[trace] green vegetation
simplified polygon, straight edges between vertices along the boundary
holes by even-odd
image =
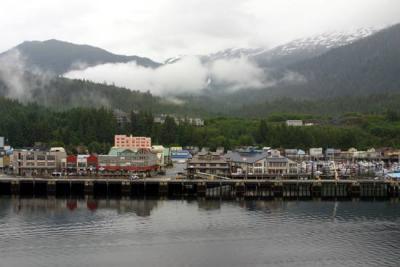
[[[46,106],[58,111],[79,107],[89,107],[98,108],[102,107],[114,109],[119,109],[128,112],[132,110],[140,111],[141,110],[151,110],[157,113],[201,114],[206,114],[201,110],[193,107],[189,104],[183,105],[176,104],[164,98],[152,95],[150,92],[133,91],[125,88],[118,87],[104,83],[100,84],[84,80],[73,80],[60,77],[54,77],[49,80],[42,80],[41,76],[36,76],[26,73],[24,78],[29,82],[30,89],[24,92],[19,98],[37,103],[42,106]],[[8,96],[9,92],[14,89],[8,88],[6,84],[0,80],[0,96]]]
[[[112,144],[114,134],[120,133],[151,136],[154,144],[209,147],[214,149],[220,145],[228,149],[238,146],[253,145],[288,148],[333,147],[345,149],[355,147],[362,149],[387,146],[400,147],[400,113],[391,109],[381,115],[369,115],[354,113],[349,113],[335,119],[309,116],[298,114],[292,117],[288,114],[276,114],[264,119],[249,119],[220,117],[207,120],[205,127],[197,127],[184,123],[177,125],[173,118],[167,117],[164,124],[153,123],[153,116],[151,112],[131,112],[130,123],[121,128],[117,124],[112,112],[104,108],[75,108],[63,111],[57,111],[34,104],[22,105],[16,101],[0,98],[0,136],[5,136],[11,145],[15,147],[31,146],[36,142],[41,142],[53,146],[65,146],[71,152],[75,152],[76,146],[85,146],[92,152],[105,153]],[[280,119],[296,118],[313,119],[319,125],[303,127],[287,127]]]

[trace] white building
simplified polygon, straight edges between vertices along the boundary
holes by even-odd
[[[323,149],[321,148],[310,148],[309,151],[309,156],[313,158],[322,158],[323,156]]]
[[[287,120],[286,123],[287,126],[303,126],[303,121],[301,120]]]

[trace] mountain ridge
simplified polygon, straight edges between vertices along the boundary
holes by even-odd
[[[26,41],[0,54],[0,58],[5,56],[17,50],[25,60],[28,70],[38,68],[42,71],[48,72],[57,75],[61,75],[71,70],[108,63],[124,63],[133,61],[140,66],[155,68],[162,64],[145,57],[133,56],[129,56],[114,54],[104,49],[98,47],[82,44],[77,44],[53,39],[43,41]]]

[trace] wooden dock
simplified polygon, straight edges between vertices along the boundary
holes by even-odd
[[[72,195],[90,195],[111,197],[128,196],[135,197],[148,196],[157,197],[161,196],[174,197],[197,196],[215,198],[233,198],[237,197],[260,198],[343,198],[398,198],[400,190],[399,181],[366,179],[338,180],[327,179],[319,180],[269,179],[229,179],[219,180],[160,178],[151,178],[132,180],[125,178],[105,178],[77,177],[73,178],[53,177],[49,178],[17,177],[0,177],[0,195],[46,196],[51,195],[63,196]]]

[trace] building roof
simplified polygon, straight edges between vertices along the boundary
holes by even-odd
[[[50,152],[65,152],[65,149],[62,147],[51,147],[50,150]]]
[[[150,151],[149,149],[143,148],[126,148],[112,147],[109,152],[108,155],[111,156],[120,156],[121,154],[128,153],[137,153],[141,150]]]
[[[281,156],[271,156],[273,157],[268,157],[267,160],[269,162],[285,162],[283,163],[289,162],[289,159],[285,157]]]
[[[172,151],[171,154],[171,158],[177,159],[181,159],[186,158],[184,159],[191,158],[192,158],[192,156],[189,151],[185,150],[175,150],[177,151]]]
[[[260,160],[267,158],[268,154],[267,152],[236,152],[229,151],[225,156],[226,160],[229,161],[243,163],[254,163]]]

